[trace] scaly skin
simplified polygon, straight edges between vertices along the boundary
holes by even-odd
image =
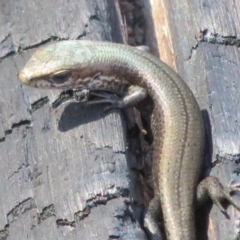
[[[186,83],[169,67],[151,54],[129,46],[105,42],[81,41],[63,41],[44,47],[36,52],[25,67],[20,73],[19,77],[23,83],[33,87],[54,88],[77,88],[95,90],[114,91],[119,92],[131,85],[137,85],[147,90],[154,103],[154,109],[151,124],[154,148],[153,173],[155,201],[161,201],[161,207],[163,212],[165,231],[168,240],[196,240],[194,214],[196,191],[203,160],[205,139],[203,123],[201,113],[196,100]],[[153,227],[152,234],[152,239],[161,239],[159,231]]]

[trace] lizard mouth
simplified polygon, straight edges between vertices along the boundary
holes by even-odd
[[[23,71],[22,70],[19,74],[19,78],[23,84],[31,87],[40,88],[50,88],[48,89],[59,88],[61,89],[70,88],[68,87],[74,84],[68,79],[70,77],[68,76],[63,77],[56,76],[50,77],[48,76],[44,78],[44,76],[34,78],[30,77]]]
[[[28,86],[39,88],[52,88],[53,86],[53,84],[49,81],[45,79],[42,78],[38,79],[40,78],[33,79],[28,77],[24,72],[25,71],[21,71],[19,74],[19,78],[23,84],[27,85]]]
[[[30,86],[40,88],[52,88],[54,87],[51,82],[44,79],[36,79],[38,80],[34,80],[30,81]]]

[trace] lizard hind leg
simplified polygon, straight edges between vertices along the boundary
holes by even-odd
[[[211,176],[209,176],[200,182],[197,188],[197,198],[198,204],[202,204],[204,202],[210,197],[215,205],[225,214],[227,214],[226,210],[223,207],[221,202],[225,200],[229,200],[227,201],[232,205],[239,211],[240,211],[240,206],[233,199],[230,193],[236,191],[240,191],[239,186],[237,187],[232,186],[224,188],[218,179],[218,178]]]

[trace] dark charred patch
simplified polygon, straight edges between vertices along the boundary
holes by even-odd
[[[36,208],[36,204],[33,198],[29,198],[25,200],[20,203],[13,208],[7,215],[8,222],[11,223],[16,220],[19,216],[32,209]]]
[[[75,221],[70,221],[67,219],[58,219],[56,222],[57,226],[69,226],[75,228],[76,224],[75,226]]]
[[[37,110],[38,109],[39,109],[45,105],[49,102],[49,98],[47,97],[48,96],[44,97],[38,100],[31,104],[31,112],[33,112]]]
[[[53,216],[55,216],[55,208],[53,204],[50,205],[46,207],[42,210],[42,213],[40,213],[38,221],[39,224],[46,220],[47,219]]]

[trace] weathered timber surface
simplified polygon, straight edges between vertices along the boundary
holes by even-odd
[[[1,163],[0,178],[0,230],[0,239],[131,239],[147,239],[139,224],[142,213],[142,191],[137,173],[131,170],[140,167],[135,158],[137,151],[135,138],[128,138],[125,118],[118,110],[104,114],[102,106],[86,108],[81,104],[74,103],[66,104],[54,111],[50,106],[60,92],[31,89],[21,85],[18,80],[17,73],[23,66],[36,48],[60,39],[88,39],[124,42],[115,7],[118,0],[36,1],[1,1],[0,6],[0,156]],[[239,182],[238,173],[239,147],[239,75],[239,3],[235,1],[178,1],[174,0],[156,1],[142,0],[146,18],[148,43],[154,53],[178,71],[192,89],[203,111],[209,141],[205,172],[220,178],[223,184],[227,185],[232,180]],[[224,239],[239,239],[239,214],[231,206],[227,208],[229,220],[214,206],[198,221],[199,239]],[[31,109],[48,98],[48,103],[31,113]],[[218,159],[218,164],[211,169],[209,162]],[[235,196],[236,201],[240,202],[239,197]]]
[[[207,132],[208,146],[208,150],[205,173],[213,175],[218,177],[224,185],[228,185],[232,181],[238,183],[240,182],[239,174],[240,140],[240,117],[239,113],[240,99],[239,91],[240,87],[240,52],[239,47],[240,21],[240,5],[239,1],[229,0],[211,1],[161,0],[149,1],[142,0],[146,19],[148,43],[153,53],[160,56],[161,59],[177,70],[182,77],[189,85],[197,98],[203,112]],[[208,230],[204,230],[199,226],[199,239],[207,239],[211,240],[240,239],[239,219],[240,213],[231,206],[227,208],[229,219],[214,206],[205,215],[204,219],[199,220],[199,225],[207,224]],[[217,164],[212,168],[209,167],[209,162],[216,162],[217,159]],[[240,205],[240,195],[236,193],[235,199]]]
[[[28,88],[20,84],[17,74],[35,50],[39,47],[59,39],[87,39],[117,41],[122,42],[121,33],[115,9],[117,1],[110,0],[46,1],[21,1],[0,1],[0,8],[0,156],[0,239],[28,240],[79,239],[147,239],[139,224],[143,208],[143,202],[137,173],[131,169],[140,167],[135,158],[137,149],[131,147],[135,140],[127,137],[127,125],[124,117],[118,109],[104,114],[102,106],[86,107],[77,103],[68,103],[53,111],[51,104],[58,96],[59,91],[51,91]],[[40,105],[45,102],[44,106]]]

